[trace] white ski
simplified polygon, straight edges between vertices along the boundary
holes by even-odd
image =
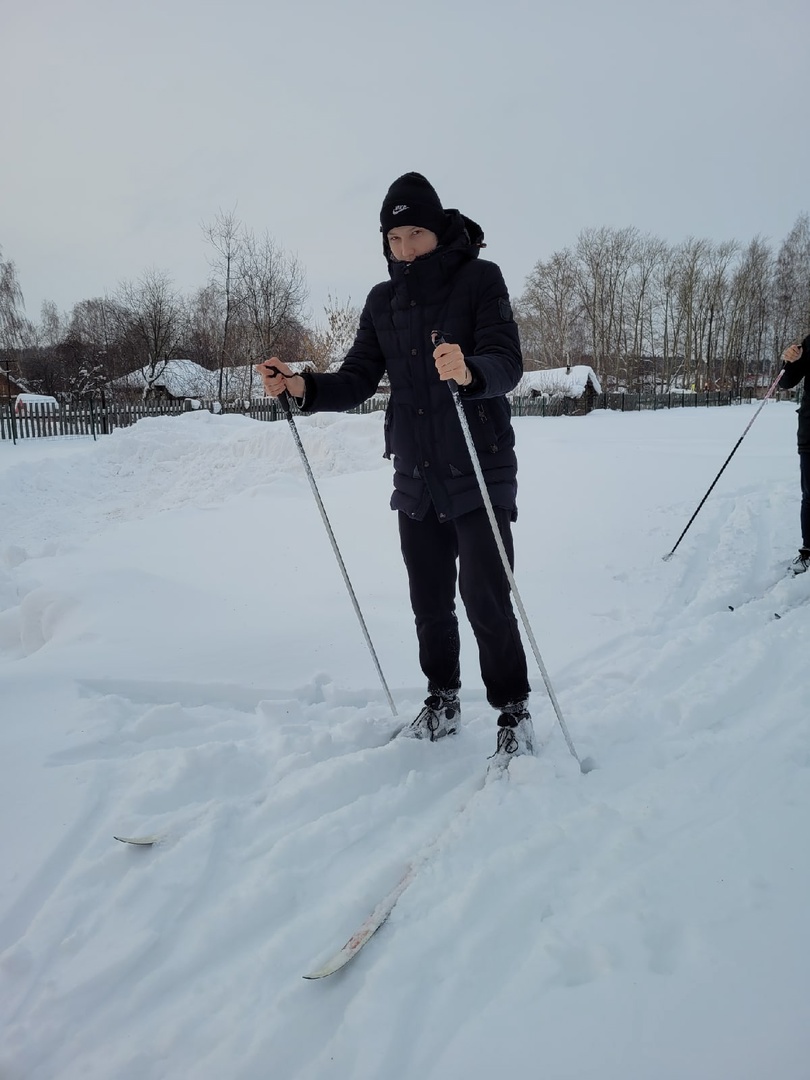
[[[504,765],[491,764],[487,772],[441,830],[409,864],[395,886],[377,905],[371,913],[337,953],[319,968],[303,977],[309,980],[322,979],[340,970],[353,959],[388,918],[402,894],[413,881],[420,865],[424,864],[439,847],[443,839],[461,814],[467,810],[473,800],[487,784],[499,778],[508,778],[508,768]]]
[[[159,834],[136,837],[128,837],[115,835],[113,838],[123,843],[141,846],[151,846],[160,842],[162,838]]]
[[[330,975],[341,969],[356,955],[387,919],[402,894],[415,877],[415,867],[411,864],[394,887],[377,905],[373,911],[339,951],[321,967],[303,977],[310,980],[320,979]]]

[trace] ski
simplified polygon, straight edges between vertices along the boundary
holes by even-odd
[[[787,614],[796,609],[805,605],[809,602],[808,597],[803,597],[783,605],[779,611],[772,611],[769,617],[772,619],[780,620]],[[729,605],[729,611],[733,612],[737,609]],[[753,603],[753,601],[748,601],[745,603]],[[764,598],[758,597],[758,600]]]
[[[773,612],[773,618],[778,619],[782,619],[787,614],[807,604],[810,600],[806,597],[802,597],[793,603],[783,607],[780,612]]]
[[[415,877],[416,867],[411,863],[394,887],[379,903],[358,929],[334,955],[318,969],[303,976],[306,980],[317,980],[333,974],[345,966],[363,947],[385,922],[402,894]]]
[[[386,921],[402,895],[415,878],[419,867],[425,863],[439,846],[445,835],[457,821],[459,816],[466,812],[477,795],[491,782],[500,778],[508,779],[508,765],[493,763],[465,800],[452,816],[450,820],[424,848],[419,856],[410,862],[394,886],[379,902],[363,922],[338,951],[322,965],[302,977],[308,980],[318,980],[329,976],[342,969],[355,957]]]
[[[761,592],[754,596],[750,596],[735,605],[728,604],[728,611],[733,612],[752,605],[769,597],[776,589],[781,584],[788,581],[792,581],[799,576],[794,574],[789,570],[778,579],[772,582],[764,588]],[[806,601],[806,596],[802,595],[784,608],[783,612],[798,606]],[[782,618],[781,613],[774,617]],[[778,602],[778,598],[774,599]]]
[[[163,838],[160,834],[139,836],[130,837],[114,835],[114,839],[123,843],[138,846],[152,846],[161,842]]]
[[[167,833],[157,833],[155,834],[131,835],[133,836],[114,834],[113,838],[117,841],[122,843],[140,847],[149,847],[158,845],[164,842],[167,838]],[[393,742],[404,729],[406,724],[398,724],[388,736],[386,742]]]

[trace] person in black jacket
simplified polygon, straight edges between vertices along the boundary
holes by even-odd
[[[372,396],[386,373],[391,389],[384,422],[385,456],[393,460],[394,484],[391,507],[398,512],[400,540],[417,632],[420,665],[428,683],[424,707],[403,734],[434,741],[456,731],[460,719],[460,641],[455,606],[456,582],[478,645],[480,668],[489,703],[498,711],[497,758],[506,760],[518,753],[534,753],[526,659],[513,609],[509,586],[450,389],[444,383],[456,381],[509,563],[514,559],[511,525],[517,516],[517,461],[507,393],[515,387],[523,372],[521,348],[507,290],[499,266],[479,258],[484,233],[476,223],[453,208],[445,210],[433,186],[418,172],[401,175],[386,192],[379,221],[390,279],[375,286],[367,297],[353,345],[336,373],[296,375],[275,356],[257,366],[270,397],[288,391],[304,413],[348,410]],[[438,330],[446,342],[434,347],[431,334]]]
[[[806,572],[810,566],[810,395],[806,379],[799,408],[798,433],[798,448],[800,460],[801,498],[800,518],[802,537],[802,545],[791,569],[794,574]],[[799,344],[794,343],[784,351],[782,358],[787,366],[778,386],[783,389],[791,389],[810,373],[810,334]]]

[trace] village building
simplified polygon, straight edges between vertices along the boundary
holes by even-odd
[[[530,371],[526,371],[510,396],[515,397],[542,398],[549,413],[562,412],[573,414],[583,414],[592,411],[597,396],[602,394],[602,386],[594,370],[588,365],[574,365],[566,367]]]

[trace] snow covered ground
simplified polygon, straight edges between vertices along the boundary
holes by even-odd
[[[437,745],[387,740],[394,723],[286,425],[198,413],[146,421],[99,441],[38,441],[0,445],[0,1075],[3,1080],[512,1080],[805,1080],[810,1074],[810,920],[809,577],[783,576],[799,542],[795,407],[769,403],[670,562],[662,561],[752,415],[752,406],[516,421],[521,466],[516,579],[577,750],[600,766],[583,776],[564,743],[533,660],[532,712],[546,744],[541,757],[514,761],[508,779],[479,787],[496,736],[466,623],[463,632],[463,732]],[[300,418],[298,426],[401,719],[413,716],[424,696],[382,450],[382,415]],[[301,977],[332,954],[437,835],[440,839],[385,925],[345,971],[318,983]],[[119,844],[113,834],[158,834],[152,849]]]

